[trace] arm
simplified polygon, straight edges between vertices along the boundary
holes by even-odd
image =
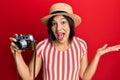
[[[18,72],[23,80],[33,80],[33,70],[34,60],[34,56],[32,59],[29,65],[30,66],[26,65],[25,61],[24,61],[22,56],[21,53],[22,51],[18,49],[14,43],[16,40],[14,38],[10,38],[11,42],[11,47],[10,45],[11,51],[14,55],[15,53],[15,58]],[[36,57],[36,66],[35,70],[36,68],[35,72],[36,71],[35,75],[36,77],[41,67],[42,61],[42,60],[37,54]]]
[[[86,54],[82,57],[81,62],[80,75],[83,80],[91,80],[96,71],[98,64],[99,61],[101,56],[105,54],[106,53],[113,51],[118,51],[120,49],[120,45],[116,45],[111,47],[107,47],[107,45],[102,46],[104,47],[98,49],[96,54],[90,64],[88,64],[87,58],[87,54]]]
[[[91,80],[91,79],[95,73],[95,72],[97,68],[100,57],[101,56],[95,55],[95,56],[90,64],[88,64],[87,58],[87,54],[86,54],[82,57],[81,62],[80,75],[83,80]]]

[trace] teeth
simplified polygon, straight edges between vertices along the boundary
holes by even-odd
[[[59,34],[59,36],[62,36],[64,34]]]
[[[61,40],[63,39],[64,35],[65,34],[60,32],[56,35],[58,35],[58,39]]]
[[[59,34],[58,37],[62,37],[63,35],[64,34]]]

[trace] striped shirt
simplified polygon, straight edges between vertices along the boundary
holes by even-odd
[[[79,80],[80,63],[80,60],[84,54],[85,54],[87,50],[87,46],[85,41],[77,37],[73,37],[73,40],[70,47],[68,47],[70,48],[64,51],[60,51],[55,48],[49,41],[48,39],[42,40],[44,41],[39,42],[36,48],[37,48],[37,54],[39,57],[40,55],[43,61],[43,64],[44,80]]]

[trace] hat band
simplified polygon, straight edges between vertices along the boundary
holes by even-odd
[[[68,13],[65,11],[55,11],[53,12],[49,14],[52,14],[63,13]]]

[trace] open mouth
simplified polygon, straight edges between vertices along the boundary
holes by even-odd
[[[61,32],[57,32],[57,40],[63,40],[65,33]]]

